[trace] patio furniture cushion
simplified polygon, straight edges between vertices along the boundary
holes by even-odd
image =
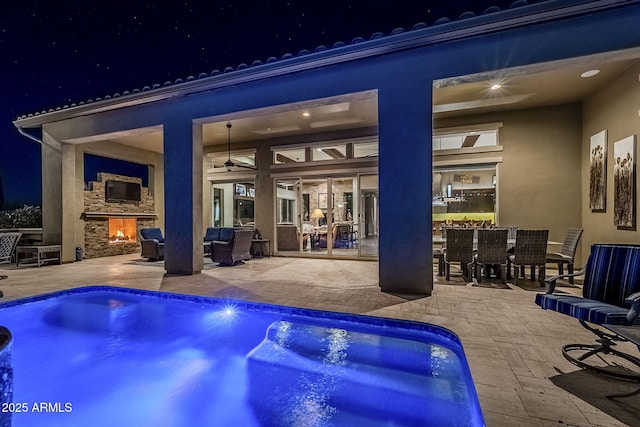
[[[234,238],[234,229],[230,227],[225,227],[220,229],[219,238],[220,239],[214,239],[217,240],[227,242],[231,242]]]
[[[220,227],[208,227],[206,230],[206,235],[205,233],[204,241],[208,242],[216,240],[220,240]]]
[[[140,230],[140,233],[143,239],[154,239],[158,241],[160,243],[164,243],[164,239],[160,228],[145,228]]]
[[[632,302],[626,300],[629,296],[640,292],[640,246],[624,245],[606,245],[596,244],[591,247],[591,252],[585,269],[575,275],[584,275],[583,293],[582,297],[559,294],[553,294],[557,277],[549,279],[550,286],[545,293],[536,295],[536,304],[542,308],[552,310],[586,321],[597,324],[618,324],[639,323],[636,313],[631,313]]]
[[[576,318],[583,327],[593,333],[597,338],[594,344],[569,343],[563,346],[562,353],[565,358],[575,365],[605,375],[630,381],[640,381],[640,374],[637,370],[640,366],[640,359],[616,348],[616,342],[630,341],[637,345],[640,327],[638,315],[640,311],[640,246],[626,245],[604,245],[596,244],[591,246],[591,251],[586,267],[572,276],[585,275],[582,297],[563,294],[554,294],[557,279],[570,275],[558,275],[547,280],[548,287],[545,293],[536,295],[536,302],[542,309],[549,309]],[[635,365],[636,369],[620,368],[620,360]],[[640,389],[632,392],[608,397],[628,397],[640,393]]]

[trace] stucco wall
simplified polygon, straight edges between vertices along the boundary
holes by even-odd
[[[584,121],[582,143],[582,186],[581,190],[582,198],[582,222],[585,229],[582,244],[583,253],[588,253],[590,245],[594,243],[640,243],[640,231],[618,230],[614,224],[613,213],[614,200],[613,191],[613,151],[615,142],[631,135],[638,135],[640,131],[640,62],[636,62],[616,79],[588,98],[583,104],[583,113]],[[590,137],[603,130],[607,130],[607,179],[606,212],[592,212],[589,208],[589,177]],[[636,159],[636,180],[638,172]]]
[[[498,166],[498,223],[504,225],[515,225],[521,228],[550,229],[549,240],[562,241],[567,228],[580,226],[581,222],[581,143],[582,125],[580,104],[567,104],[556,106],[482,114],[437,120],[436,128],[485,123],[502,122],[503,126],[499,130],[499,142],[503,147],[503,152],[494,154],[502,156],[503,160]]]

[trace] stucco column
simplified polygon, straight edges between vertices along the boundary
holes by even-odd
[[[256,188],[255,195],[255,209],[256,227],[260,232],[263,238],[271,240],[270,245],[271,252],[274,247],[274,226],[275,222],[274,217],[274,184],[271,176],[272,152],[269,146],[265,144],[259,144],[256,148],[256,165],[258,166],[257,177],[255,184]]]
[[[182,118],[176,118],[164,124],[164,160],[165,240],[165,268],[168,274],[197,274],[203,269],[203,210],[202,199],[203,161],[202,128],[188,119]]]
[[[60,244],[62,240],[62,208],[63,204],[62,195],[62,143],[58,141],[48,133],[46,124],[43,128],[43,133],[41,149],[42,171],[42,212],[43,244]]]
[[[43,227],[43,244],[49,245],[58,244],[62,245],[61,262],[73,262],[75,258],[76,237],[78,229],[78,219],[80,215],[77,204],[77,193],[78,187],[75,145],[63,143],[57,140],[44,127],[43,131],[42,154],[42,205]]]
[[[383,291],[415,294],[430,295],[433,289],[431,203],[432,157],[432,84],[420,75],[402,76],[385,80],[384,86],[379,88],[379,189],[380,197],[379,274],[380,286]]]

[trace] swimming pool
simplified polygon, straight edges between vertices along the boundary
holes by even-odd
[[[272,305],[100,286],[68,290],[0,304],[0,324],[12,331],[13,406],[5,405],[0,416],[13,416],[13,427],[62,426],[298,426],[425,426],[480,426],[485,424],[460,340],[451,331],[429,324]]]

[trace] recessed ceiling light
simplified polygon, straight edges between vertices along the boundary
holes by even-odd
[[[493,84],[490,88],[492,90],[497,90],[501,88],[502,86],[501,84],[495,83],[497,84]]]
[[[311,114],[308,112],[303,112],[302,115],[304,117],[310,117]]]
[[[586,78],[594,76],[600,73],[600,70],[596,69],[592,69],[581,74],[582,79],[583,78]]]

